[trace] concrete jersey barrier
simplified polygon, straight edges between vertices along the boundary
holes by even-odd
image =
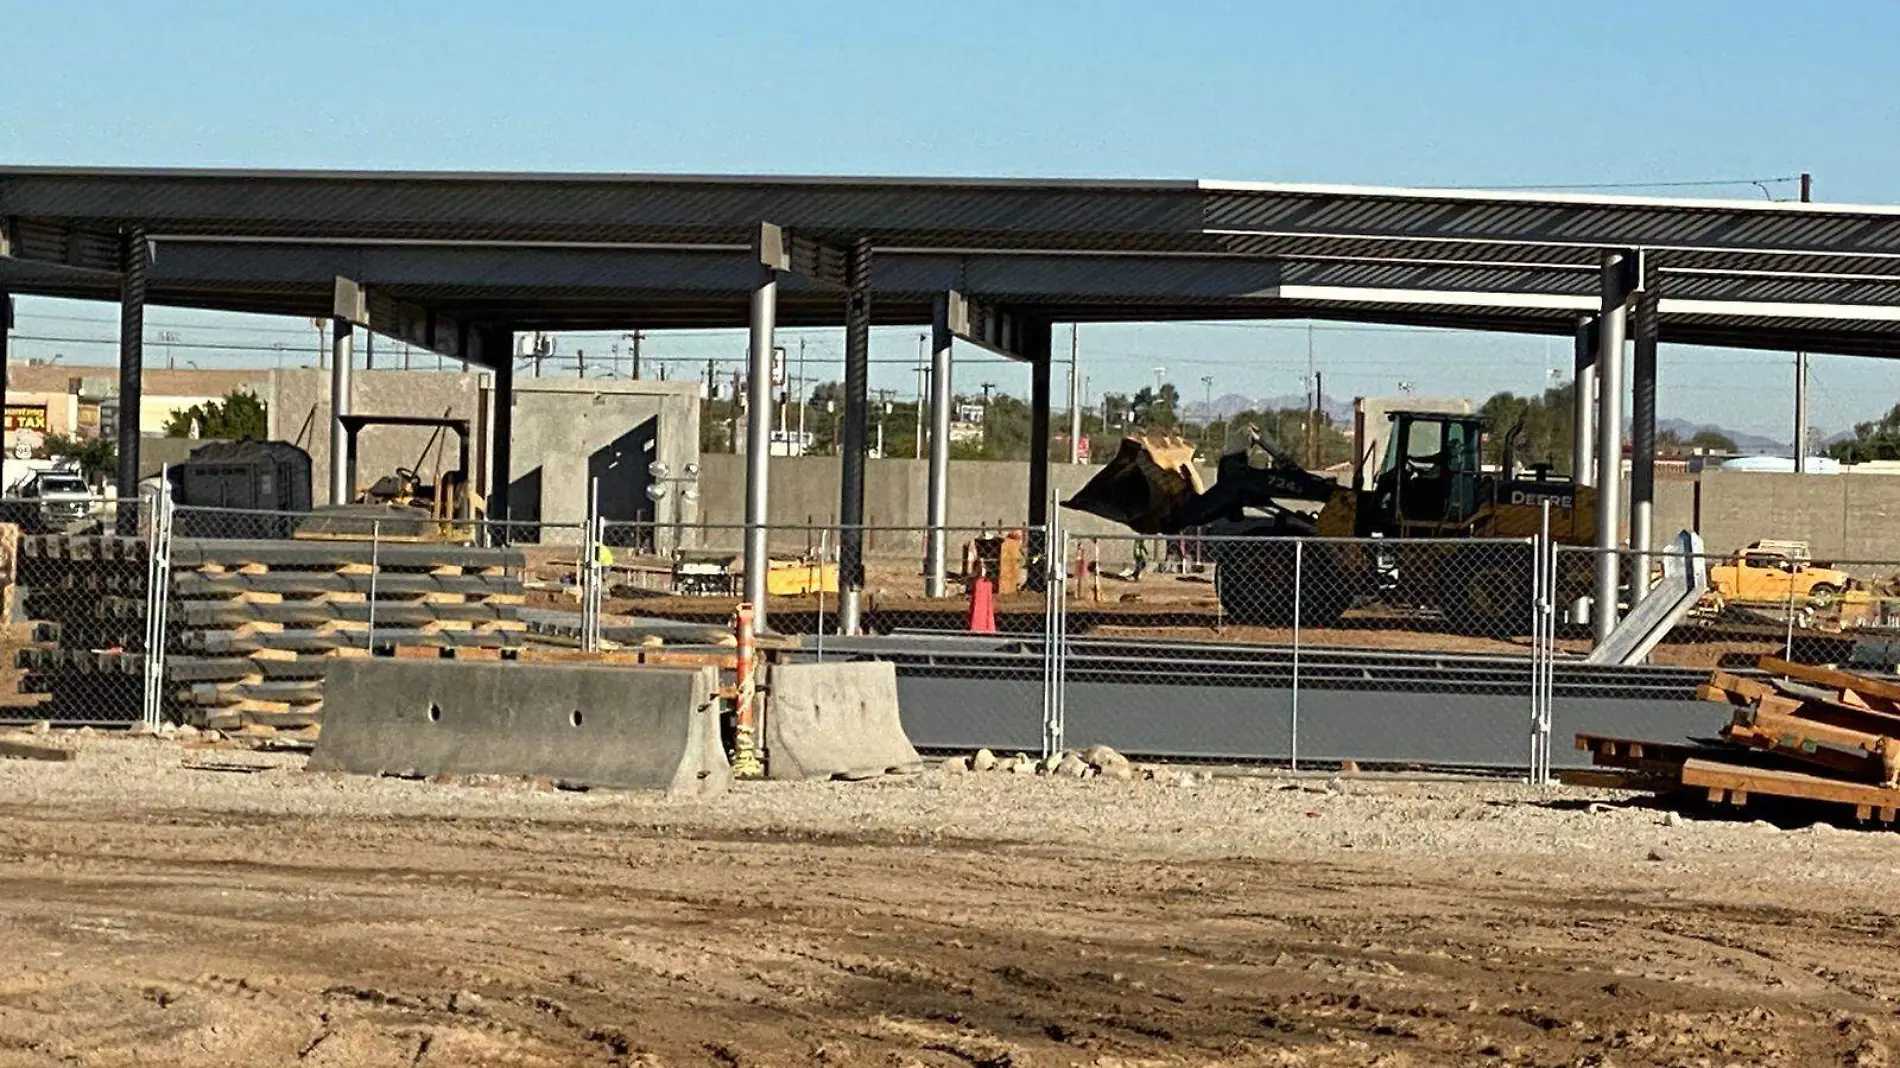
[[[892,773],[911,773],[922,769],[922,761],[908,739],[901,722],[894,665],[887,662],[779,664],[770,669],[769,696],[764,722],[764,742],[768,778],[786,780],[837,778],[857,779]]]
[[[339,659],[326,677],[323,729],[309,768],[376,775],[494,774],[544,777],[575,786],[659,790],[697,794],[718,792],[730,784],[731,772],[720,741],[715,669],[380,659]]]

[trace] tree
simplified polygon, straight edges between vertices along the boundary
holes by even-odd
[[[1696,432],[1688,439],[1687,446],[1692,449],[1700,449],[1706,452],[1732,454],[1738,451],[1737,443],[1730,437],[1712,429],[1704,429]]]
[[[1494,394],[1480,406],[1479,412],[1485,419],[1488,431],[1484,460],[1496,464],[1502,464],[1505,438],[1512,428],[1521,426],[1522,430],[1515,442],[1514,462],[1520,465],[1547,463],[1556,471],[1571,471],[1574,385],[1568,383],[1545,390],[1540,396],[1519,396],[1507,391]]]
[[[1158,391],[1145,387],[1138,390],[1128,405],[1133,421],[1146,428],[1153,429],[1167,429],[1176,426],[1176,414],[1180,398],[1177,390],[1172,384],[1164,383]]]
[[[233,391],[225,396],[222,401],[211,401],[172,413],[162,430],[166,437],[189,438],[195,425],[199,437],[217,440],[263,440],[268,436],[267,409],[257,397],[247,391]]]
[[[117,470],[117,455],[116,442],[110,437],[77,438],[64,435],[48,435],[44,440],[44,448],[48,457],[73,460],[79,467],[83,477],[92,483]],[[128,487],[119,487],[121,492],[130,493],[135,491]]]
[[[1828,448],[1829,455],[1845,463],[1858,463],[1887,460],[1900,460],[1900,405],[1896,405],[1878,420],[1856,424],[1853,438],[1837,442]]]

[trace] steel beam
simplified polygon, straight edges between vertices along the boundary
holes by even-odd
[[[1634,568],[1630,578],[1631,606],[1648,594],[1653,540],[1652,521],[1655,492],[1657,393],[1657,292],[1652,278],[1633,303],[1631,330],[1633,341],[1632,382],[1632,463],[1630,489],[1630,543],[1634,553]]]
[[[353,355],[353,324],[345,318],[331,317],[332,341],[330,389],[331,413],[328,456],[330,480],[329,499],[332,505],[350,504],[354,495],[347,463],[348,435],[343,423],[343,417],[351,414]]]
[[[490,353],[494,372],[492,436],[487,514],[489,519],[507,520],[512,518],[511,506],[512,428],[514,393],[513,329],[507,326],[484,328],[480,342],[486,352]],[[511,529],[505,523],[499,528],[501,536],[490,543],[506,544],[511,541]]]
[[[954,401],[952,386],[952,359],[953,339],[950,327],[950,294],[940,294],[933,303],[932,330],[932,356],[930,380],[930,418],[927,519],[928,534],[925,567],[927,597],[942,598],[947,592],[947,549],[949,441]]]
[[[968,297],[956,290],[947,291],[949,330],[954,337],[1006,358],[1021,360],[1031,359],[1025,344],[1028,322],[1021,314],[1009,308],[985,300]]]
[[[14,324],[14,304],[12,296],[4,290],[0,290],[0,404],[3,404],[7,388],[9,360],[9,334]],[[0,448],[0,493],[4,493],[7,484],[5,476],[4,465],[5,448]]]
[[[1572,479],[1578,486],[1594,486],[1596,482],[1595,455],[1595,417],[1597,397],[1598,320],[1593,316],[1579,317],[1576,328],[1574,352],[1573,397]]]
[[[140,462],[144,318],[151,253],[143,227],[128,226],[121,234],[119,404],[117,451],[116,494],[121,497],[137,496]],[[117,530],[124,535],[136,532],[138,519],[135,509],[120,508],[117,512]]]
[[[1629,277],[1631,254],[1614,250],[1602,256],[1602,287],[1598,358],[1599,393],[1597,423],[1597,516],[1595,546],[1597,550],[1593,610],[1593,630],[1597,641],[1605,640],[1617,622],[1619,594],[1619,555],[1622,520],[1622,421],[1623,355],[1626,332],[1626,306],[1630,292]]]
[[[841,437],[840,562],[840,632],[851,635],[859,632],[861,598],[864,585],[863,545],[865,460],[868,443],[868,381],[871,304],[870,278],[872,254],[870,240],[861,238],[853,243],[848,263],[843,388],[843,431]]]
[[[1029,561],[1028,578],[1032,589],[1042,589],[1047,577],[1049,544],[1046,533],[1049,516],[1049,484],[1051,457],[1052,353],[1052,325],[1047,319],[1030,319],[1025,322],[1024,349],[1031,365],[1031,418],[1027,513],[1029,530],[1026,545]]]
[[[752,605],[755,629],[769,631],[767,606],[770,440],[773,404],[771,377],[777,308],[778,272],[763,257],[750,303],[746,445],[746,472],[744,572],[744,599]]]

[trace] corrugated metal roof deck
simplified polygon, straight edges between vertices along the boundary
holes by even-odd
[[[947,287],[1056,320],[1310,317],[1565,333],[1598,289],[1597,262],[1604,248],[1641,248],[1663,296],[1664,340],[1892,356],[1900,281],[1900,207],[1213,182],[241,171],[0,167],[0,214],[17,258],[0,262],[0,285],[17,292],[111,298],[112,276],[59,269],[53,262],[111,241],[119,226],[142,224],[158,243],[150,298],[159,303],[311,315],[327,308],[329,278],[341,273],[385,294],[466,319],[535,328],[736,325],[745,321],[748,243],[760,221],[831,242],[868,238],[875,244],[873,313],[880,322],[921,322],[933,293]],[[817,285],[787,282],[780,317],[788,325],[840,324],[843,300]]]

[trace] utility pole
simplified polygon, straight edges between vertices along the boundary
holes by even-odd
[[[365,361],[364,366],[365,370],[374,370],[374,331],[366,329],[364,333],[365,347]]]
[[[918,354],[916,370],[917,374],[914,443],[914,459],[922,459],[925,434],[926,357],[929,334],[921,331],[918,336]]]
[[[643,331],[635,330],[625,335],[629,345],[631,364],[631,377],[635,380],[641,379],[641,346],[643,339]]]
[[[1809,361],[1807,353],[1797,351],[1795,355],[1796,370],[1793,459],[1795,473],[1806,473],[1809,448],[1809,418],[1808,405]],[[1799,178],[1799,200],[1804,203],[1811,202],[1812,176],[1804,171]]]
[[[1319,431],[1323,430],[1325,423],[1323,400],[1323,374],[1315,370],[1314,375],[1315,439],[1313,448],[1314,454],[1314,470],[1318,470],[1319,466],[1323,464],[1323,452],[1319,440]]]
[[[731,453],[739,453],[740,436],[738,432],[741,412],[741,399],[744,395],[742,388],[742,373],[735,370],[732,376],[732,402],[729,409],[728,436]]]
[[[799,394],[798,421],[797,425],[801,456],[809,446],[809,440],[806,435],[806,413],[809,405],[805,390],[807,382],[805,376],[805,358],[806,338],[800,337],[796,378]]]
[[[1204,447],[1211,448],[1211,430],[1214,418],[1211,400],[1211,393],[1213,382],[1213,375],[1204,375],[1200,378],[1204,386],[1204,405],[1203,416],[1204,420],[1203,439]]]
[[[1309,323],[1307,334],[1307,408],[1305,429],[1309,467],[1317,467],[1314,429],[1315,425],[1315,329],[1313,324]]]
[[[1083,427],[1082,411],[1080,406],[1081,394],[1081,385],[1079,367],[1079,324],[1071,323],[1071,350],[1069,367],[1070,464],[1074,465],[1082,462],[1081,440]]]

